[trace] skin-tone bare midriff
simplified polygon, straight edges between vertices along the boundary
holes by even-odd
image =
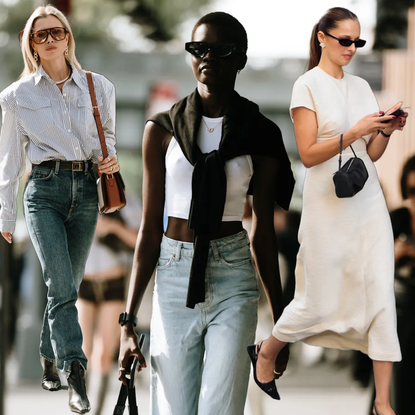
[[[169,217],[168,221],[168,225],[165,234],[167,237],[176,240],[186,242],[193,242],[193,230],[189,229],[187,220],[173,217]],[[243,230],[242,222],[238,221],[233,221],[229,222],[222,222],[218,232],[211,235],[211,240],[216,239],[223,238],[228,236],[233,235]]]

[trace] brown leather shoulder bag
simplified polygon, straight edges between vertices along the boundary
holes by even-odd
[[[99,173],[99,177],[97,181],[98,201],[99,213],[110,213],[120,209],[126,205],[125,190],[125,184],[119,171],[111,174]],[[90,71],[86,71],[94,115],[97,126],[102,152],[104,159],[108,157],[108,153],[105,141],[105,137],[101,121],[99,110],[96,99],[95,91],[93,83],[92,75]]]

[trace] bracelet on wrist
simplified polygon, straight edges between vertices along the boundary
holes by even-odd
[[[388,135],[389,134],[384,133],[384,131],[382,130],[378,130],[378,133],[387,138],[391,137],[392,133]]]
[[[120,314],[118,322],[121,326],[123,326],[127,323],[131,323],[135,326],[134,327],[137,325],[138,321],[137,316],[136,318],[135,314],[124,312]]]

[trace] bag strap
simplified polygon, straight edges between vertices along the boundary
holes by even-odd
[[[117,403],[114,409],[113,415],[123,415],[126,407],[126,402],[128,397],[129,415],[138,415],[138,409],[136,399],[135,387],[131,388],[126,386],[127,385],[122,384],[120,390],[118,398]]]
[[[340,146],[339,161],[339,172],[341,168],[342,155],[343,147],[343,134],[341,134],[340,137]],[[353,153],[355,158],[357,158],[356,154],[352,146],[353,145],[349,145]]]
[[[127,397],[128,399],[129,411],[129,415],[138,415],[138,408],[136,398],[136,394],[134,382],[135,382],[135,375],[138,362],[137,357],[134,357],[128,373],[130,377],[128,386],[121,384],[121,386],[118,398],[117,403],[114,409],[113,415],[123,415],[126,405]],[[142,349],[145,339],[145,335],[141,333],[139,340],[139,348]]]
[[[339,159],[338,164],[339,162],[339,172],[341,168],[342,155],[343,145],[343,134],[341,134],[340,137],[340,146]]]
[[[108,157],[108,153],[105,140],[105,137],[100,116],[99,109],[97,103],[95,91],[91,72],[86,70],[86,74],[92,103],[93,112],[97,126],[102,152],[103,157],[104,159]]]

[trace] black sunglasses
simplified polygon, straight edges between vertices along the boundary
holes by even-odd
[[[238,46],[232,43],[224,43],[210,44],[203,42],[186,42],[185,45],[185,50],[193,55],[198,58],[204,58],[207,54],[210,51],[214,52],[216,56],[221,58],[229,56],[235,53],[244,53],[247,51],[242,47]]]
[[[415,195],[415,187],[410,187],[409,185],[406,189],[406,192],[408,196],[412,196]]]
[[[362,39],[355,40],[347,39],[346,38],[340,39],[331,35],[331,34],[325,32],[326,35],[338,41],[341,46],[348,47],[352,45],[354,43],[356,48],[360,48],[364,46],[366,43],[366,41]]]
[[[37,44],[41,44],[46,42],[49,35],[50,34],[53,39],[57,41],[61,41],[64,40],[68,31],[66,28],[62,27],[53,27],[55,28],[44,29],[46,30],[41,30],[31,33],[29,37],[32,40]]]

